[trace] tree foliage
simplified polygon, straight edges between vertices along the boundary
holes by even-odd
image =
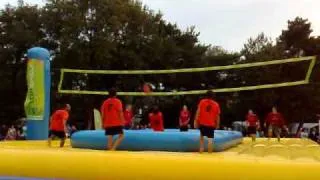
[[[17,7],[7,6],[1,10],[0,23],[0,68],[1,72],[0,75],[1,81],[0,95],[2,100],[0,103],[3,109],[0,113],[0,118],[4,121],[9,121],[23,115],[23,106],[25,94],[25,73],[25,54],[27,49],[36,45],[41,45],[41,42],[44,36],[42,29],[39,9],[35,6],[30,6],[21,4]]]
[[[314,55],[319,55],[319,47],[316,46],[318,37],[311,37],[310,35],[312,31],[310,22],[306,19],[298,17],[291,21],[289,19],[287,29],[283,30],[281,35],[277,38],[277,42],[275,44],[262,33],[256,38],[250,38],[244,46],[242,53],[246,58],[246,62],[270,60],[271,59],[281,59],[295,57],[299,57],[305,55],[309,56]],[[313,79],[311,84],[303,86],[274,89],[259,91],[255,91],[250,94],[243,94],[250,99],[248,104],[250,104],[263,114],[266,108],[269,108],[273,105],[277,105],[285,114],[289,122],[298,121],[312,121],[316,117],[314,116],[318,110],[319,99],[311,96],[318,93],[318,85],[314,82],[319,73],[316,68],[313,74]],[[303,80],[309,64],[305,63],[296,63],[298,64],[286,65],[282,65],[275,67],[271,66],[263,69],[259,72],[253,71],[248,72],[244,77],[249,78],[255,78],[258,82],[265,81],[276,82],[280,79],[284,81]]]

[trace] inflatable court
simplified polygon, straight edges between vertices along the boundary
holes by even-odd
[[[211,154],[203,153],[205,154],[182,152],[154,152],[112,151],[81,149],[71,148],[69,141],[64,149],[58,147],[59,142],[53,142],[53,148],[48,148],[46,141],[10,141],[0,143],[0,179],[13,179],[11,180],[32,179],[85,180],[104,180],[109,179],[126,180],[139,179],[162,180],[167,179],[184,180],[188,179],[209,180],[249,180],[266,179],[279,180],[288,179],[295,180],[308,179],[313,180],[320,179],[320,146],[310,140],[298,139],[284,139],[279,143],[274,139],[258,139],[253,145],[250,139],[245,138],[241,144],[221,152]]]
[[[107,142],[103,131],[82,131],[73,135],[71,141],[63,148],[58,147],[58,142],[53,142],[54,147],[49,148],[45,140],[48,136],[48,127],[50,107],[50,55],[47,50],[40,48],[33,48],[28,51],[28,91],[25,106],[28,124],[27,141],[6,141],[0,143],[0,179],[13,180],[32,179],[47,180],[51,179],[66,180],[130,180],[134,179],[161,180],[171,179],[180,180],[192,179],[203,180],[255,180],[259,179],[281,180],[285,179],[296,180],[315,180],[320,179],[320,148],[318,144],[306,139],[282,139],[280,143],[273,139],[258,139],[256,143],[252,143],[249,138],[242,138],[240,133],[227,131],[215,131],[214,150],[219,152],[209,154],[205,153],[201,154],[197,153],[198,149],[199,132],[195,130],[181,133],[176,130],[168,130],[156,133],[150,130],[136,131],[126,131],[124,140],[119,148],[123,151],[105,151]],[[35,93],[41,101],[35,101]]]

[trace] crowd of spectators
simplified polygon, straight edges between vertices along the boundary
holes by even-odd
[[[21,122],[17,124],[5,125],[1,125],[0,130],[0,140],[25,140],[26,138],[26,127],[25,122]]]

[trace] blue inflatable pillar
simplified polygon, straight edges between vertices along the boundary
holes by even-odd
[[[50,88],[51,84],[50,63],[50,54],[48,50],[40,47],[36,47],[28,50],[27,57],[28,57],[27,68],[27,83],[28,89],[25,104],[25,110],[27,121],[27,140],[44,140],[48,138],[48,131],[50,112]]]

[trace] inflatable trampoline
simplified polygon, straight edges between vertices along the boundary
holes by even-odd
[[[180,132],[179,130],[171,129],[160,132],[154,132],[151,130],[129,130],[125,131],[124,139],[118,149],[120,150],[135,151],[159,151],[182,152],[197,152],[199,148],[199,130],[191,130],[187,132]],[[77,148],[94,149],[101,150],[105,150],[107,145],[107,139],[102,130],[97,130],[95,131],[81,131],[74,134],[71,139],[71,143],[72,147]],[[241,143],[242,139],[242,135],[240,132],[230,131],[221,131],[217,130],[214,134],[214,145],[213,147],[215,151],[222,151],[229,148]]]
[[[137,152],[119,151],[113,152],[71,148],[69,142],[65,148],[58,148],[59,142],[54,142],[52,148],[47,147],[47,142],[41,141],[0,142],[0,156],[1,160],[0,169],[0,176],[4,179],[45,179],[76,180],[100,180],[113,179],[122,180],[143,179],[158,180],[171,179],[180,180],[191,179],[206,180],[210,179],[219,180],[253,180],[262,179],[281,180],[285,179],[296,180],[308,179],[313,180],[320,179],[320,150],[319,145],[309,140],[299,139],[284,139],[279,143],[274,139],[257,139],[257,142],[253,145],[250,139],[244,139],[241,144],[222,152],[210,154],[204,153],[205,154],[182,152]]]
[[[124,151],[108,151],[96,149],[105,149],[107,141],[103,131],[84,131],[76,133],[64,148],[58,148],[58,141],[55,147],[49,148],[46,141],[16,141],[0,143],[0,179],[10,179],[14,180],[27,179],[92,180],[130,180],[134,179],[161,180],[171,179],[178,180],[194,179],[201,180],[255,180],[259,179],[278,180],[288,179],[293,180],[315,180],[320,179],[320,146],[308,140],[300,139],[284,139],[279,143],[275,140],[258,139],[257,143],[253,143],[248,139],[242,140],[241,133],[216,131],[215,136],[215,151],[223,151],[210,154],[197,154],[199,133],[195,131],[184,133],[179,133],[175,130],[167,130],[162,133],[156,133],[147,130],[145,131],[125,131],[125,138],[119,149]],[[51,85],[50,68],[50,54],[48,50],[41,48],[33,48],[28,51],[28,91],[25,106],[28,124],[27,138],[32,140],[47,139],[50,107],[50,89]],[[37,104],[35,98],[35,94],[42,100]],[[62,77],[58,92],[68,92],[61,90]],[[163,152],[165,151],[183,151],[181,152]],[[37,69],[37,74],[32,70]],[[311,60],[315,63],[315,57]],[[33,79],[41,79],[36,81]]]

